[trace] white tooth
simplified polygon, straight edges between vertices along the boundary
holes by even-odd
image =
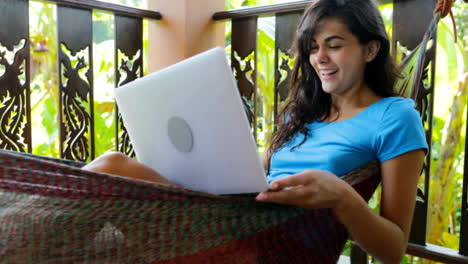
[[[336,72],[333,70],[331,71],[322,71],[322,74],[326,75]]]

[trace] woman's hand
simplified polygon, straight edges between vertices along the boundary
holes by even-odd
[[[346,199],[346,195],[342,195],[351,187],[348,184],[333,174],[325,171],[317,170],[305,170],[304,172],[289,176],[283,179],[275,181],[270,184],[270,191],[266,192],[261,192],[256,198],[257,201],[266,202],[272,202],[276,203],[296,206],[308,209],[317,208],[330,208],[335,209],[340,207]]]

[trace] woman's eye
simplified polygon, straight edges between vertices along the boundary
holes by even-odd
[[[342,47],[340,46],[330,46],[329,48],[334,49],[338,49]]]

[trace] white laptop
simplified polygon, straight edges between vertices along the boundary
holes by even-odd
[[[230,194],[253,193],[267,190],[266,176],[252,135],[236,84],[223,49],[218,47],[195,56],[115,89],[116,100],[138,160],[157,171],[172,182],[185,188],[217,194]]]

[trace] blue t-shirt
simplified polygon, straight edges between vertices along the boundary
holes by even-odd
[[[314,121],[306,126],[310,129],[306,142],[293,150],[290,150],[304,139],[304,135],[300,132],[289,142],[272,155],[268,177],[269,182],[310,169],[317,169],[327,171],[340,176],[373,160],[383,162],[410,151],[418,149],[428,149],[425,134],[419,114],[414,108],[414,100],[398,97],[386,97],[372,104],[356,115],[346,120],[331,123]]]

